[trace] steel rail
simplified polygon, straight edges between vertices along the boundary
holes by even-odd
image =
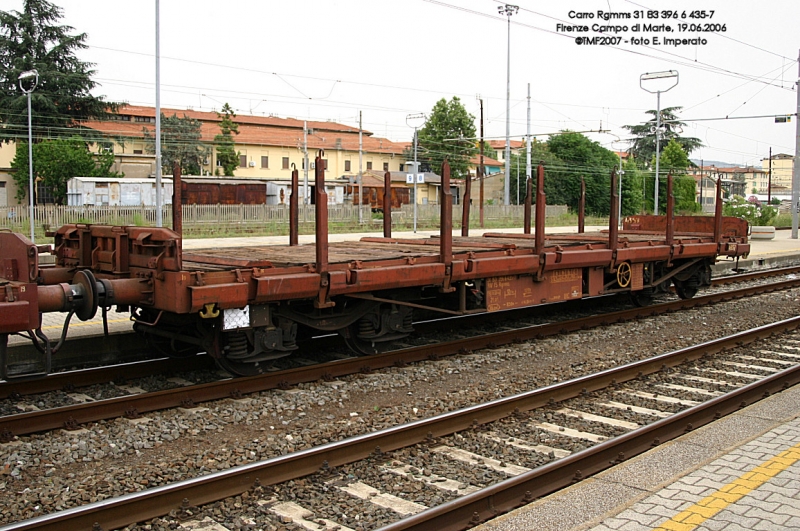
[[[204,354],[183,358],[164,358],[124,363],[96,368],[84,369],[54,373],[46,376],[35,378],[22,378],[0,382],[0,399],[6,399],[13,396],[37,394],[57,390],[70,390],[108,382],[123,383],[132,379],[146,377],[155,374],[175,373],[179,371],[190,371],[210,369],[215,366],[212,358]]]
[[[43,377],[27,378],[23,377],[7,381],[0,381],[0,400],[17,395],[21,396],[61,390],[74,389],[91,385],[128,380],[167,372],[208,369],[213,367],[213,360],[206,355],[196,357],[168,360],[140,360],[103,367],[59,372],[55,372]],[[123,344],[130,350],[131,345],[139,345],[139,336],[134,332],[110,335],[114,341],[108,341],[102,336],[90,336],[74,338],[67,344],[72,351],[93,352],[98,358],[107,355]],[[714,279],[712,285],[721,285],[795,273],[800,273],[800,266],[747,273]],[[32,346],[27,344],[9,346],[9,358],[18,358],[27,355],[37,355]],[[470,318],[482,323],[495,321],[494,316],[501,314],[485,313],[462,317],[467,321],[458,321],[459,326],[469,326]],[[441,330],[443,322],[457,322],[452,319],[448,321],[424,322],[415,324],[419,332],[424,333],[430,330]],[[501,320],[507,321],[510,315],[524,315],[541,308],[537,306],[503,312]],[[598,300],[596,298],[559,303],[563,310]],[[54,360],[54,368],[58,368],[57,360]],[[76,362],[71,360],[70,366]]]
[[[593,316],[578,319],[499,332],[437,344],[416,347],[365,357],[361,357],[296,368],[276,373],[226,380],[143,394],[118,397],[110,399],[0,417],[0,438],[7,440],[14,436],[61,428],[73,428],[81,424],[125,416],[135,417],[148,412],[177,407],[192,407],[196,404],[310,382],[322,380],[398,365],[432,359],[485,348],[495,348],[499,345],[514,343],[651,316],[662,314],[784,289],[800,287],[800,278],[766,285],[749,287],[744,289]]]
[[[262,461],[34,518],[2,527],[0,531],[66,531],[91,529],[96,522],[102,529],[114,529],[167,514],[182,507],[202,505],[240,494],[254,486],[276,484],[363,459],[374,453],[396,450],[535,408],[561,401],[660,371],[703,356],[739,346],[800,327],[800,316],[722,338],[538,389],[425,419]],[[460,530],[486,520],[601,470],[702,425],[800,381],[800,364],[723,396],[478,492],[407,518],[383,528],[388,531],[433,529]]]

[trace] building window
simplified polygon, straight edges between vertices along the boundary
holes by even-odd
[[[399,170],[400,172],[404,171],[404,165],[405,164],[401,163],[399,165]]]
[[[133,152],[133,154],[137,154],[139,155],[143,154],[143,150],[139,149],[134,149]]]
[[[327,159],[323,159],[323,168],[324,170],[328,170],[328,161]]]
[[[369,160],[366,164],[366,169],[368,170],[372,170],[372,162],[370,161]]]
[[[247,165],[247,156],[245,155],[239,155],[239,166],[242,167],[246,167]]]
[[[344,171],[346,172],[350,172],[351,170],[351,161],[349,160],[345,160],[344,163]]]
[[[150,117],[144,116],[136,116],[135,118],[135,122],[146,123],[150,123],[155,121],[155,119]]]
[[[383,165],[383,170],[385,171],[389,171],[389,164],[388,162],[384,162]]]
[[[261,156],[261,168],[268,168],[268,156]]]
[[[282,169],[289,169],[289,157],[283,157],[282,160]]]

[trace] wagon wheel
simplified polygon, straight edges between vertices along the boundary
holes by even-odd
[[[635,291],[630,291],[630,296],[632,301],[635,306],[639,307],[643,307],[648,306],[652,303],[653,299],[654,291],[652,288],[646,288],[646,289]]]
[[[699,285],[696,279],[693,277],[685,281],[680,281],[674,278],[673,282],[676,292],[681,299],[689,299],[695,296],[699,289]]]
[[[618,265],[616,273],[617,277],[617,282],[620,287],[624,288],[628,287],[631,281],[632,273],[630,264],[628,262],[624,262]]]
[[[348,348],[354,353],[359,356],[368,356],[386,352],[392,348],[391,342],[407,335],[386,336],[376,339],[366,339],[358,337],[359,327],[359,323],[357,322],[352,324],[340,331]]]

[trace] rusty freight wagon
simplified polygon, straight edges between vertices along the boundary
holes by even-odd
[[[182,193],[181,200],[182,204],[196,204],[200,205],[219,204],[235,205],[242,204],[267,204],[267,181],[251,179],[198,178],[183,177],[181,185]]]
[[[372,354],[413,332],[413,311],[420,309],[454,315],[494,311],[616,293],[628,293],[641,305],[654,292],[673,284],[681,297],[690,297],[710,282],[710,267],[718,258],[748,255],[747,223],[737,218],[723,218],[719,207],[714,217],[674,217],[670,184],[667,215],[630,218],[618,229],[616,175],[612,175],[611,220],[607,231],[544,235],[544,168],[538,167],[535,230],[531,235],[531,187],[526,198],[525,234],[492,233],[479,237],[453,237],[448,164],[442,168],[441,232],[435,239],[392,239],[390,215],[384,218],[384,236],[329,244],[323,165],[319,158],[316,165],[316,243],[297,246],[297,204],[290,204],[291,231],[288,245],[182,251],[180,233],[165,228],[65,225],[55,235],[56,266],[39,267],[37,255],[50,247],[35,245],[19,234],[0,232],[0,273],[4,287],[0,295],[0,347],[2,370],[6,372],[5,348],[8,334],[28,331],[42,338],[40,312],[72,312],[80,319],[90,319],[99,309],[115,306],[132,314],[135,330],[147,336],[162,351],[175,357],[205,351],[233,374],[256,374],[266,369],[272,359],[293,354],[302,336],[336,331],[359,354]],[[294,171],[292,187],[296,190],[298,172]],[[50,342],[46,342],[45,357],[51,354]]]
[[[353,204],[369,205],[372,211],[383,211],[384,207],[384,198],[386,191],[384,182],[369,173],[362,174],[362,181],[363,197],[359,202],[359,188],[356,182],[348,184],[345,188],[345,194],[353,198]],[[392,209],[400,209],[403,205],[410,204],[410,189],[403,183],[394,182],[390,184],[389,193],[389,203]]]

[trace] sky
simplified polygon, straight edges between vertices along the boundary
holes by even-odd
[[[699,137],[705,146],[690,154],[691,158],[759,166],[769,152],[794,154],[797,119],[776,124],[773,116],[797,112],[798,47],[796,21],[800,19],[800,3],[796,0],[519,0],[511,19],[497,12],[506,3],[489,0],[233,0],[160,0],[161,107],[213,111],[227,102],[239,113],[331,121],[357,126],[360,111],[364,129],[394,141],[407,142],[423,121],[409,116],[429,112],[438,100],[458,96],[478,124],[483,98],[486,139],[505,138],[508,41],[510,33],[510,136],[520,141],[527,134],[528,88],[530,84],[530,131],[538,140],[564,129],[582,132],[608,149],[627,150],[630,136],[621,126],[643,123],[657,102],[656,90],[678,84],[661,94],[661,107],[682,106],[683,135]],[[133,2],[101,0],[54,0],[63,10],[62,22],[87,35],[88,48],[79,52],[80,59],[94,63],[97,96],[138,105],[155,106],[156,0]],[[678,77],[640,82],[641,74],[677,70]],[[20,10],[23,0],[0,0],[0,11]],[[577,38],[606,37],[605,44],[576,44]],[[666,39],[704,39],[676,46],[663,44]],[[657,26],[644,32],[643,24]]]

